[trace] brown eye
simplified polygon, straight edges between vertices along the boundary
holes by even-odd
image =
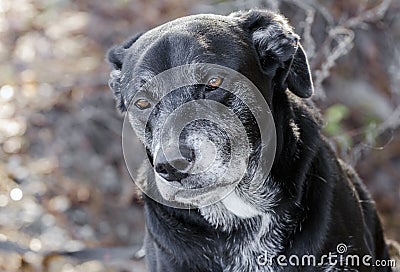
[[[221,86],[221,85],[223,82],[223,78],[219,77],[214,77],[212,78],[207,82],[207,86],[206,87],[211,90],[214,90]]]
[[[144,99],[138,99],[134,104],[138,109],[143,110],[151,107],[151,103],[148,101]]]

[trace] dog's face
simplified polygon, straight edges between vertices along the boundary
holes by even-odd
[[[209,15],[199,15],[186,17],[172,21],[135,37],[121,45],[110,50],[108,57],[114,68],[111,74],[110,86],[114,93],[120,110],[127,113],[132,127],[144,145],[154,170],[157,187],[163,197],[178,199],[183,202],[190,198],[193,202],[193,195],[187,196],[183,193],[178,197],[180,191],[187,189],[196,190],[197,194],[204,195],[219,188],[225,188],[240,182],[243,195],[251,195],[250,190],[262,187],[260,183],[265,182],[269,170],[260,159],[260,153],[266,152],[262,138],[262,130],[270,129],[273,121],[266,119],[265,112],[272,100],[275,91],[282,91],[288,87],[292,92],[301,97],[309,97],[312,92],[312,84],[306,58],[297,36],[281,16],[268,12],[252,11],[247,13],[237,13],[229,16]],[[258,179],[258,184],[251,189],[247,182]],[[251,91],[252,88],[258,88],[262,97]],[[258,117],[264,120],[261,128]],[[265,99],[266,103],[261,103],[261,99]]]

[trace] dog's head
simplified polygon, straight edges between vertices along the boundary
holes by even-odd
[[[284,92],[287,88],[298,97],[307,98],[312,95],[313,89],[309,68],[305,54],[298,37],[282,16],[266,11],[237,12],[228,16],[210,15],[197,15],[180,18],[138,35],[109,51],[108,58],[113,67],[109,84],[114,93],[119,109],[128,114],[130,123],[144,145],[154,170],[158,189],[164,197],[175,197],[180,189],[198,189],[207,188],[211,190],[241,181],[242,191],[251,190],[247,181],[257,178],[259,183],[265,182],[266,177],[259,174],[268,174],[269,169],[265,169],[261,162],[261,170],[256,170],[263,149],[262,133],[268,124],[261,128],[256,117],[264,113],[262,107],[270,107],[275,92]],[[248,89],[256,86],[267,104],[257,103],[260,98]],[[243,155],[244,149],[250,150],[247,155]],[[173,185],[174,193],[166,184]],[[263,187],[258,184],[251,189]],[[239,75],[243,75],[245,79],[239,79]],[[186,196],[181,196],[183,202]]]

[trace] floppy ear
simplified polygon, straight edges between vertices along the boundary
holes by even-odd
[[[309,98],[313,93],[313,85],[309,65],[304,50],[299,41],[300,37],[294,33],[292,28],[284,17],[278,14],[269,11],[253,10],[246,13],[233,14],[244,19],[244,25],[247,31],[249,31],[255,49],[258,55],[260,65],[263,72],[270,76],[273,76],[274,83],[279,88],[288,89],[301,98]]]
[[[111,65],[112,65],[113,69],[110,74],[110,78],[108,82],[110,88],[113,92],[117,104],[117,108],[122,112],[126,111],[126,106],[122,97],[121,90],[122,68],[127,51],[132,45],[143,33],[139,33],[131,38],[120,45],[112,47],[107,54],[107,58]]]

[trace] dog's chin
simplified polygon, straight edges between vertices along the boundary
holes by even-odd
[[[190,184],[190,186],[184,186],[181,184],[185,184],[186,180],[178,181],[168,181],[156,174],[155,177],[157,188],[160,194],[166,201],[171,203],[176,202],[184,204],[193,207],[201,207],[209,205],[214,203],[220,200],[225,196],[231,191],[231,186],[227,186],[215,185],[210,186],[202,187],[198,185]],[[194,183],[193,181],[187,180],[187,183]]]

